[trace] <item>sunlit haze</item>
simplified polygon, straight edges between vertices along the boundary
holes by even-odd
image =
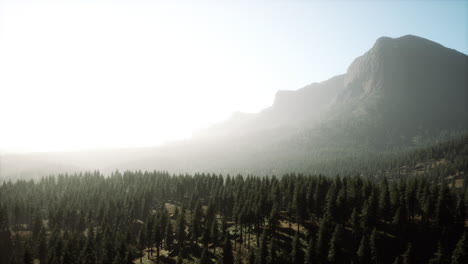
[[[228,118],[235,111],[256,112],[272,104],[276,90],[295,90],[313,82],[318,82],[344,72],[353,59],[368,50],[376,39],[382,36],[396,37],[409,34],[425,37],[462,52],[468,53],[467,26],[467,3],[454,1],[447,4],[433,1],[427,4],[390,1],[375,4],[365,1],[344,4],[337,1],[312,3],[288,1],[227,3],[228,1],[172,4],[168,1],[36,1],[0,0],[0,152],[44,151],[153,146],[166,142],[189,137],[193,132]]]

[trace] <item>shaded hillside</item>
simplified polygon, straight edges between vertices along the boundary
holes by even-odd
[[[345,76],[344,84],[345,88],[338,96],[332,117],[333,121],[329,125],[332,129],[336,129],[338,124],[351,126],[360,133],[358,139],[371,137],[376,145],[384,146],[390,144],[407,144],[416,136],[433,136],[438,134],[442,131],[456,131],[465,130],[468,126],[468,57],[464,54],[444,47],[434,42],[414,36],[406,36],[395,39],[385,37],[378,39],[372,49],[354,61],[350,66]]]
[[[238,173],[277,174],[290,171],[319,172],[327,164],[399,151],[419,149],[462,136],[468,132],[468,56],[426,39],[410,35],[397,38],[380,37],[371,49],[353,62],[345,74],[337,76],[323,82],[311,84],[296,91],[278,91],[271,107],[255,114],[236,113],[227,121],[198,132],[190,139],[151,149],[133,149],[93,153],[35,155],[38,160],[71,165],[69,171],[74,172],[74,166],[88,170],[98,169],[107,173],[114,170],[167,170],[173,172],[209,171],[234,174]],[[61,168],[48,172],[63,172]],[[16,176],[21,172],[16,169]]]
[[[378,39],[371,49],[352,63],[346,73],[321,83],[313,84],[296,91],[278,91],[273,105],[258,114],[238,114],[231,120],[203,131],[190,140],[160,148],[161,152],[150,158],[126,165],[131,169],[146,168],[166,169],[172,171],[196,171],[211,170],[219,172],[271,173],[309,169],[315,171],[324,159],[343,159],[382,152],[426,147],[464,134],[468,127],[468,56],[423,38],[410,35],[394,39],[386,37]]]

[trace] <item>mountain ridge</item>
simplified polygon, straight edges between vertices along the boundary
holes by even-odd
[[[176,173],[183,172],[210,171],[224,173],[248,173],[265,174],[300,171],[316,171],[323,159],[337,160],[362,153],[370,153],[423,147],[464,134],[468,131],[468,56],[462,53],[421,37],[407,35],[397,38],[382,37],[376,40],[372,48],[354,60],[344,74],[337,75],[322,82],[313,83],[294,91],[277,91],[272,105],[256,114],[236,113],[228,120],[198,132],[189,140],[181,141],[153,149],[116,156],[112,164],[103,162],[101,166],[90,167],[84,169],[100,169],[105,171],[120,170],[165,170]],[[48,156],[52,160],[60,160],[60,154]],[[112,154],[103,154],[98,159],[105,159]]]

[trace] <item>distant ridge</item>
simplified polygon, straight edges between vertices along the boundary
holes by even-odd
[[[107,172],[114,170],[165,170],[176,173],[207,171],[222,173],[234,173],[277,174],[283,172],[298,172],[319,171],[323,163],[363,155],[371,157],[376,154],[395,150],[421,148],[465,134],[468,130],[468,56],[421,37],[407,35],[398,38],[382,37],[377,40],[371,49],[353,61],[344,74],[333,77],[325,81],[308,85],[296,91],[278,91],[271,106],[256,114],[235,113],[231,119],[196,133],[193,138],[150,150],[134,151],[129,155],[123,152],[109,159],[112,153],[101,153],[93,159],[93,167],[87,167],[80,164],[79,168],[98,169]],[[50,154],[48,160],[61,161],[61,155]],[[72,157],[67,158],[68,165],[72,161],[81,159]]]

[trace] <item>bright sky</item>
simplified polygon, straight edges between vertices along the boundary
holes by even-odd
[[[263,1],[254,3],[247,1],[228,2],[222,1],[157,1],[83,1],[0,0],[0,151],[43,151],[150,146],[190,136],[193,131],[227,118],[235,111],[256,112],[272,104],[275,91],[282,89],[297,89],[310,83],[321,81],[344,72],[353,59],[368,50],[379,36],[398,37],[407,34],[419,35],[468,54],[468,2],[406,1],[356,1],[351,3],[334,1]]]

